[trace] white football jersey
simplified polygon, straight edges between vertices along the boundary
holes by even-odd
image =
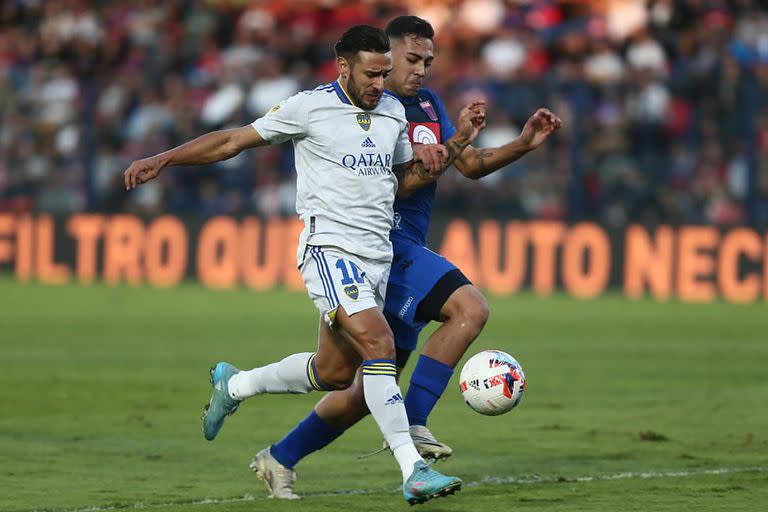
[[[300,237],[298,255],[300,266],[306,245],[337,246],[352,254],[381,261],[392,261],[392,248],[389,235],[393,222],[393,204],[398,184],[392,166],[410,161],[413,155],[408,136],[409,127],[402,104],[395,98],[385,93],[375,109],[368,111],[354,106],[338,81],[290,97],[273,108],[267,115],[251,123],[262,138],[274,145],[291,139],[294,145],[297,176],[297,212],[305,225]]]

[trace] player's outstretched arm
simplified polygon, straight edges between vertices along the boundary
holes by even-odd
[[[465,107],[460,113],[457,132],[446,141],[446,145],[436,144],[413,144],[414,159],[410,162],[395,166],[393,171],[399,179],[398,196],[407,196],[417,189],[434,182],[453,164],[455,159],[475,140],[479,133],[485,126],[485,101],[474,101]]]
[[[513,162],[538,147],[554,132],[562,127],[562,120],[546,108],[541,108],[534,113],[526,123],[519,137],[502,146],[494,148],[476,148],[469,146],[455,159],[455,167],[465,176],[472,179],[479,179]]]
[[[250,124],[239,128],[216,131],[203,135],[188,142],[167,151],[142,159],[134,161],[124,173],[125,187],[129,190],[158,176],[163,167],[174,166],[201,165],[226,160],[238,154],[245,149],[269,144]]]

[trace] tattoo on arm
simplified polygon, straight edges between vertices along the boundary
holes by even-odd
[[[485,161],[486,158],[493,158],[493,152],[489,150],[486,150],[478,152],[477,156],[479,163],[479,172],[485,172],[489,170],[489,168]]]
[[[453,140],[449,140],[446,145],[448,150],[448,158],[447,162],[446,167],[450,166],[457,157],[463,153],[463,152],[469,144],[463,144]]]
[[[426,171],[422,162],[420,161],[414,161],[409,167],[403,164],[394,166],[392,170],[393,174],[395,175],[399,182],[405,181],[408,175],[415,175],[421,179],[421,180],[430,181],[434,178]]]
[[[408,169],[404,166],[397,166],[393,168],[393,172],[399,181],[405,180],[407,174],[410,175],[415,175],[423,181],[431,181],[444,172],[445,169],[440,170],[436,175],[430,175],[424,167],[423,162],[419,161],[414,161]]]
[[[461,151],[457,144],[453,141],[449,141],[447,144],[448,156],[448,165],[455,160],[455,159]]]
[[[446,141],[446,147],[448,151],[448,155],[447,159],[443,164],[441,168],[437,173],[431,174],[427,171],[421,161],[414,161],[409,168],[404,165],[394,166],[392,170],[399,182],[404,183],[408,175],[414,175],[419,178],[422,182],[433,182],[446,171],[458,156],[459,156],[470,143],[463,143],[452,140]]]
[[[423,163],[419,161],[413,163],[411,171],[417,174],[421,179],[425,180],[429,180],[430,176],[425,169]]]

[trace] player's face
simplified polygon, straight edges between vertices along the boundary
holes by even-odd
[[[406,36],[391,39],[392,57],[394,69],[387,82],[387,87],[398,95],[408,97],[415,96],[423,85],[424,80],[434,59],[434,48],[432,40],[421,37]]]
[[[348,69],[348,77],[346,85],[346,90],[354,104],[366,110],[373,110],[378,104],[385,87],[384,81],[392,70],[392,60],[391,53],[363,52],[358,52],[356,57]]]

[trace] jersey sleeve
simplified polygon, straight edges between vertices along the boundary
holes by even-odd
[[[444,143],[455,134],[457,130],[452,123],[443,103],[438,96],[431,92],[431,95],[437,109],[440,123],[441,139]]]
[[[277,105],[264,116],[254,121],[252,125],[263,139],[272,144],[279,144],[288,140],[302,137],[306,134],[308,117],[307,108],[308,94],[300,93],[284,100]]]
[[[413,151],[409,137],[409,126],[408,122],[404,121],[396,143],[393,158],[393,164],[396,165],[402,164],[411,161],[413,158]]]

